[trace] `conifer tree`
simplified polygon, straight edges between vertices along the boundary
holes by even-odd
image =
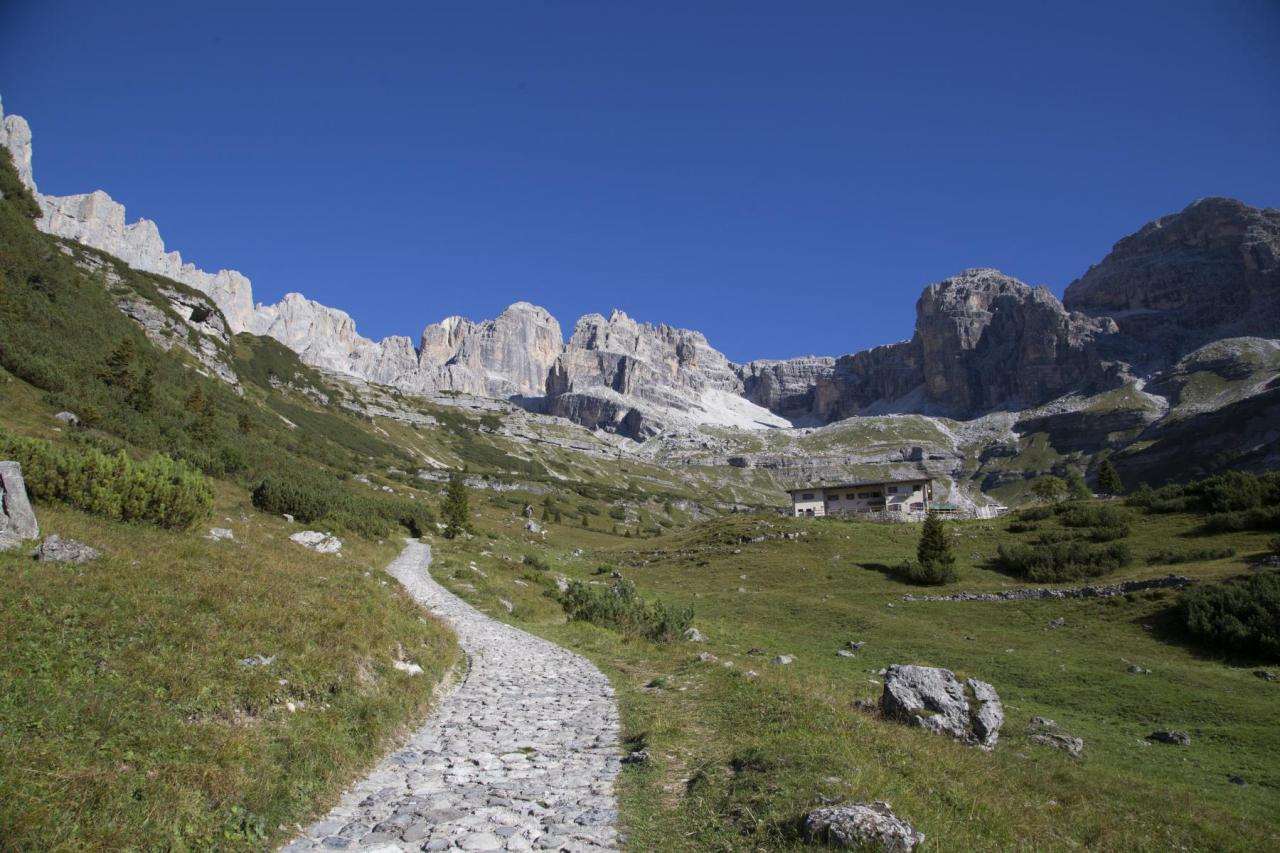
[[[469,530],[469,504],[467,492],[462,474],[456,472],[451,474],[441,506],[441,514],[445,525],[444,536],[451,539]]]
[[[125,336],[107,357],[97,375],[100,381],[123,389],[127,392],[132,392],[136,387],[138,380],[137,368],[138,354],[135,340],[130,336]]]
[[[1110,459],[1105,459],[1100,467],[1098,474],[1098,485],[1101,492],[1107,495],[1118,495],[1123,493],[1124,489],[1123,483],[1118,472]]]
[[[950,538],[946,530],[944,523],[937,513],[930,512],[923,525],[917,551],[917,560],[923,577],[930,582],[939,584],[948,582],[955,579],[955,557],[951,550]]]

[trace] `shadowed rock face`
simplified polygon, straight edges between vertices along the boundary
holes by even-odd
[[[1228,337],[1247,336],[1274,337],[1280,334],[1280,210],[1252,208],[1232,198],[1205,198],[1174,214],[1159,218],[1116,244],[1108,255],[1066,289],[1064,301],[1069,310],[1114,317],[1121,333],[1106,342],[1107,352],[1144,368],[1159,368],[1210,341]]]
[[[998,407],[1015,407],[1045,402],[1082,385],[1095,385],[1104,377],[1101,363],[1092,344],[1097,337],[1116,331],[1112,321],[1068,313],[1047,288],[1033,288],[991,269],[970,270],[927,288],[917,304],[917,339],[920,344],[928,399],[957,414],[971,414]]]
[[[1116,331],[1112,321],[1071,313],[1045,288],[1032,288],[993,269],[974,269],[927,287],[918,301],[915,335],[910,341],[875,348],[836,359],[829,370],[812,358],[768,364],[767,370],[757,368],[746,392],[762,405],[789,405],[784,415],[828,422],[875,410],[927,411],[967,418],[997,408],[1016,408],[1043,403],[1071,390],[1096,387],[1105,382],[1108,375],[1093,342]],[[814,376],[813,392],[805,398],[800,381],[808,374]]]

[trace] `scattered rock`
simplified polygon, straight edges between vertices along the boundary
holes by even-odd
[[[289,539],[294,542],[305,546],[320,553],[337,553],[342,547],[342,541],[328,533],[313,531],[303,531],[290,535]]]
[[[1054,629],[1063,627],[1067,624],[1065,618],[1060,616],[1056,618],[1049,623],[1049,627]]]
[[[235,538],[233,531],[227,528],[212,528],[206,538],[215,541],[234,540]]]
[[[1277,680],[1277,674],[1268,670],[1257,670],[1253,672],[1255,676],[1269,682]]]
[[[709,652],[702,652],[697,657],[697,661],[705,663],[711,663],[716,662],[719,660],[717,656]]]
[[[58,420],[69,426],[77,426],[80,422],[80,418],[75,414],[69,411],[63,411],[56,414],[54,417]]]
[[[849,641],[848,645],[851,650],[855,652],[860,651],[865,645],[865,641]]]
[[[1186,732],[1178,730],[1159,730],[1152,733],[1146,737],[1146,740],[1155,742],[1181,746],[1189,746],[1191,742],[1190,735]]]
[[[514,609],[514,605],[511,601],[506,599],[500,598],[499,601],[500,605],[509,613],[512,613]]]
[[[881,707],[886,716],[917,725],[988,750],[994,748],[1004,719],[1002,704],[996,691],[990,684],[974,679],[961,683],[950,670],[910,665],[893,665],[886,670]]]
[[[238,660],[240,667],[250,668],[264,666],[268,666],[275,662],[276,655],[266,656],[259,654]]]
[[[416,676],[423,673],[423,668],[419,665],[412,662],[401,660],[395,660],[392,665],[398,670],[412,676]]]
[[[543,532],[543,527],[537,522],[531,519],[529,519],[525,524],[525,530],[534,533],[539,533]]]
[[[804,833],[810,840],[838,847],[878,853],[908,853],[924,842],[925,836],[909,824],[896,816],[888,803],[878,801],[869,803],[848,803],[823,807],[807,814],[804,823]]]
[[[0,461],[0,550],[13,547],[23,540],[39,538],[38,522],[30,504],[20,466],[17,461]]]
[[[33,554],[35,560],[53,562],[69,562],[82,563],[98,559],[100,555],[99,551],[75,540],[62,538],[55,534],[46,537]]]
[[[636,750],[631,752],[620,760],[624,764],[640,764],[649,762],[651,757],[649,752],[645,750]]]
[[[1134,664],[1129,665],[1125,671],[1131,674],[1150,675],[1152,670]]]
[[[695,627],[689,627],[684,633],[684,639],[689,642],[701,643],[706,641],[706,637]]]
[[[842,657],[851,658],[855,657],[854,652],[846,649],[839,649],[836,653],[837,655]]]
[[[1042,717],[1032,717],[1029,728],[1031,732],[1029,739],[1033,742],[1067,752],[1072,758],[1079,758],[1085,745],[1083,740],[1060,730],[1057,724],[1054,720]]]
[[[1021,589],[990,593],[979,593],[963,592],[945,595],[921,595],[907,594],[903,596],[903,601],[920,602],[972,602],[1049,599],[1078,599],[1113,596],[1151,589],[1180,589],[1192,583],[1189,577],[1170,574],[1168,577],[1064,589],[1035,588]]]
[[[750,647],[747,652],[748,655],[762,655],[765,653],[764,650],[758,647]]]
[[[738,587],[736,590],[737,593],[746,593],[747,590],[743,587]]]
[[[1239,786],[1246,786],[1248,784],[1244,778],[1238,775],[1232,774],[1227,777],[1229,783]]]
[[[789,665],[796,659],[791,655],[781,654],[776,656],[772,659],[772,663],[779,665]]]
[[[295,517],[291,514],[287,513],[283,513],[282,516],[288,523],[295,523]]]

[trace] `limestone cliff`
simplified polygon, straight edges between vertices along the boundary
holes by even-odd
[[[1069,309],[1095,315],[1109,315],[1117,321],[1121,334],[1109,341],[1109,353],[1147,369],[1164,367],[1210,341],[1239,336],[1280,337],[1280,210],[1252,208],[1232,198],[1203,198],[1180,212],[1156,219],[1117,243],[1105,258],[1068,286],[1063,300]]]

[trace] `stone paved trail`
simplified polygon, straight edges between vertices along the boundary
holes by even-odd
[[[614,780],[619,770],[618,718],[612,690],[605,676],[583,657],[484,615],[436,583],[428,573],[430,546],[412,541],[387,569],[425,609],[446,619],[455,630],[471,665],[463,680],[405,746],[391,753],[366,777],[346,792],[340,804],[286,847],[285,851],[331,850],[551,850],[580,851],[616,848]]]

